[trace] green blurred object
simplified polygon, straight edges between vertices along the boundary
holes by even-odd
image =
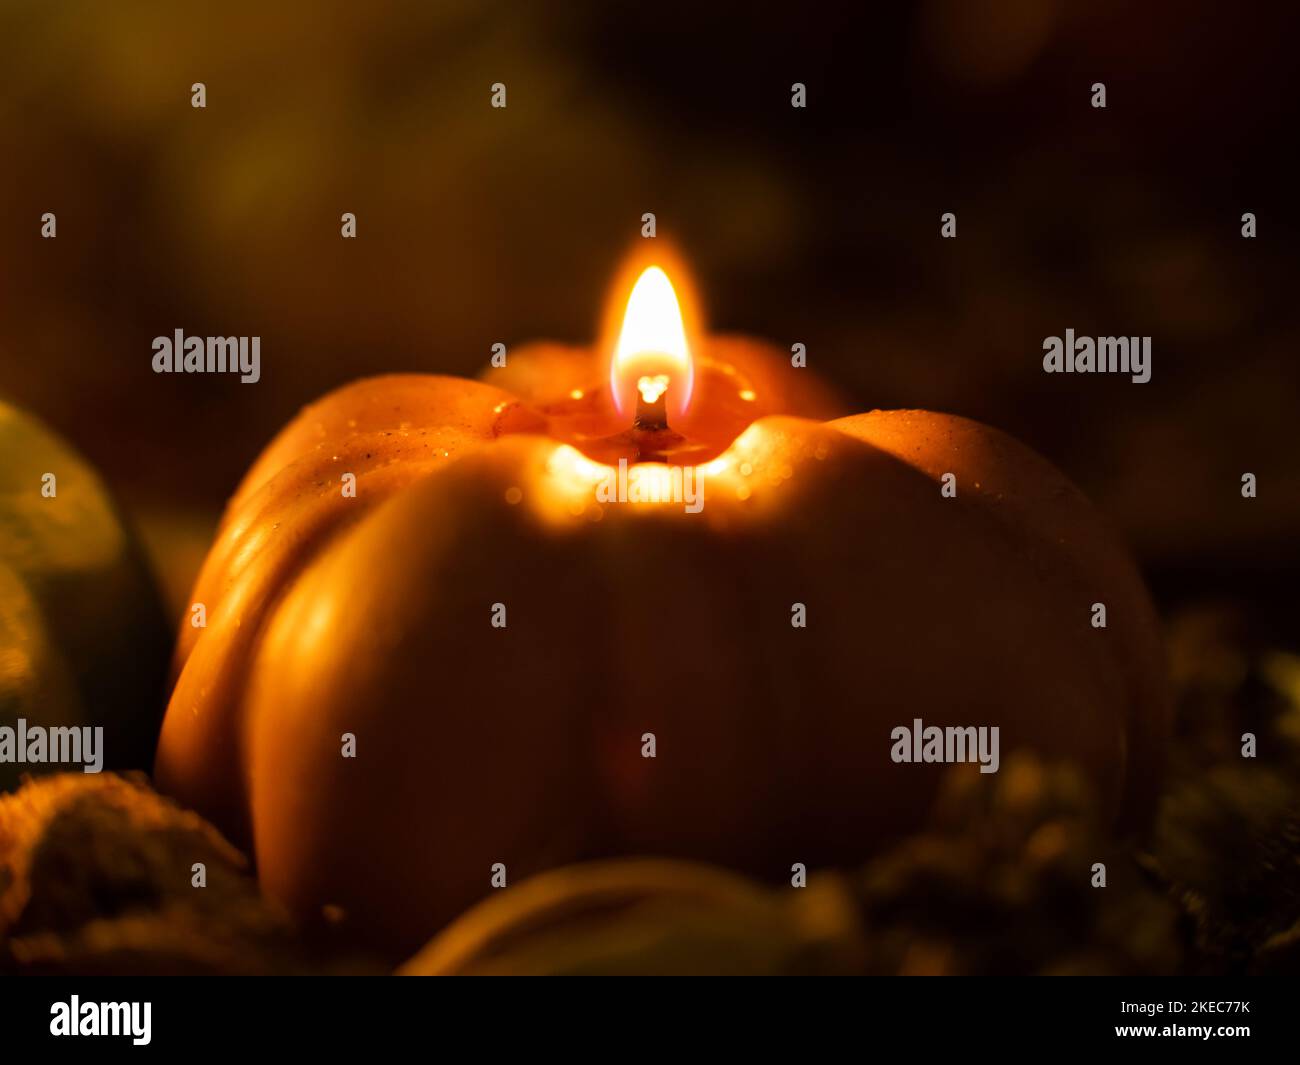
[[[861,966],[862,934],[845,880],[833,872],[821,873],[807,890],[776,891],[723,869],[702,863],[656,858],[622,858],[565,866],[533,877],[491,896],[465,912],[397,971],[402,975],[757,975],[850,973]]]
[[[99,476],[67,444],[32,417],[0,401],[0,727],[16,728],[20,718],[30,727],[103,727],[103,768],[148,768],[160,725],[170,636],[151,574]],[[17,761],[0,762],[0,790],[13,789],[23,772],[40,773],[75,767]]]

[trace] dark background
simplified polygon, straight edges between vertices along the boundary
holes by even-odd
[[[475,374],[495,341],[592,338],[610,278],[648,211],[693,265],[712,327],[808,345],[810,367],[840,385],[859,408],[920,407],[961,413],[1002,427],[1044,452],[1084,488],[1127,535],[1166,610],[1221,601],[1296,643],[1300,529],[1296,271],[1300,19],[1287,4],[936,1],[917,5],[534,4],[88,3],[6,0],[0,17],[0,394],[48,420],[99,465],[148,537],[177,610],[224,501],[261,446],[305,402],[352,377],[394,370]],[[151,339],[179,328],[194,334],[262,336],[262,382],[152,373]],[[1042,339],[1070,327],[1082,335],[1152,335],[1153,381],[1042,373]],[[942,212],[958,213],[958,240],[939,239]],[[339,238],[341,212],[357,213],[358,240]],[[1259,499],[1240,498],[1242,472],[1259,475]],[[58,239],[40,239],[42,212],[58,214]],[[808,84],[808,108],[790,108],[791,82]],[[490,84],[507,84],[508,108],[489,108]],[[1242,212],[1258,215],[1258,239],[1240,237]],[[207,109],[190,108],[192,82],[207,84]],[[1107,109],[1089,106],[1094,81],[1106,83]]]

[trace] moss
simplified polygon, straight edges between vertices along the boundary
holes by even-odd
[[[170,972],[279,971],[301,963],[287,918],[260,898],[246,859],[195,813],[185,811],[150,790],[142,775],[68,774],[26,780],[15,794],[0,796],[0,970],[27,972]],[[205,865],[206,887],[192,887],[194,863]]]

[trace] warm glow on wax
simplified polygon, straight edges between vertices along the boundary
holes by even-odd
[[[669,420],[684,413],[689,405],[693,384],[693,366],[678,298],[666,273],[659,266],[650,266],[641,274],[631,292],[611,364],[610,381],[615,404],[620,414],[630,417],[636,408],[638,391],[644,396],[647,386],[654,391],[655,398],[664,393]]]

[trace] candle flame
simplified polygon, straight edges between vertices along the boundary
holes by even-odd
[[[681,415],[688,409],[693,385],[693,365],[678,297],[669,278],[660,266],[650,266],[641,273],[630,294],[611,365],[610,380],[615,406],[622,415],[629,415],[634,410],[638,391],[649,403],[666,394],[665,404],[670,418]]]

